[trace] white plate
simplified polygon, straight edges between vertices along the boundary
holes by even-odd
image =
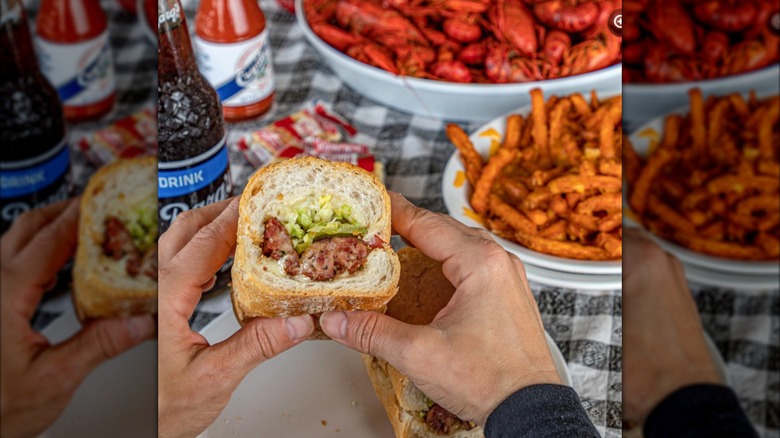
[[[726,273],[708,270],[689,264],[683,266],[686,278],[690,281],[701,285],[722,288],[729,288],[742,291],[747,290],[775,290],[780,289],[780,277],[771,275],[740,275],[732,273]]]
[[[700,88],[705,97],[710,94],[715,94],[727,92],[747,92],[751,90],[764,91],[777,91],[780,87],[778,80],[780,73],[780,63],[753,72],[716,79],[702,81],[668,84],[624,84],[623,89],[624,98],[623,123],[628,125],[629,129],[670,112],[687,104],[688,100],[688,91],[692,88]]]
[[[525,262],[524,266],[528,280],[540,284],[549,286],[580,290],[595,290],[602,291],[622,289],[622,275],[582,274],[578,274],[551,270],[533,265]]]
[[[780,275],[780,264],[776,261],[744,261],[712,256],[692,251],[686,248],[661,238],[649,231],[648,235],[667,251],[677,257],[683,264],[695,266],[707,270],[739,274]],[[644,157],[649,149],[652,138],[648,135],[639,135],[646,132],[655,131],[659,140],[663,134],[665,116],[656,118],[638,129],[629,137],[637,154]],[[628,202],[628,191],[624,185],[623,193],[624,223],[630,225],[644,227],[632,218],[636,216],[631,212]],[[668,115],[675,114],[684,115],[689,112],[690,106],[668,112]]]
[[[487,121],[522,105],[530,103],[528,92],[534,88],[542,88],[546,94],[568,94],[585,89],[595,89],[602,92],[621,92],[622,63],[601,70],[581,75],[547,81],[510,84],[461,84],[399,76],[355,60],[332,47],[320,39],[311,29],[304,18],[303,0],[296,0],[296,16],[306,38],[340,79],[351,88],[373,100],[400,111],[449,120]]]
[[[359,354],[333,341],[308,341],[261,365],[248,374],[236,390],[222,414],[201,436],[202,438],[263,436],[276,437],[381,437],[392,438],[394,434],[385,412],[373,389]],[[237,331],[239,327],[232,310],[222,314],[200,332],[212,344],[225,339]],[[547,335],[547,341],[558,371],[564,384],[571,386],[571,380],[563,357],[551,338]]]
[[[50,428],[42,434],[40,438],[62,438],[94,436],[99,437],[131,438],[156,436],[157,430],[157,341],[148,341],[106,362],[94,370],[81,384],[64,412]],[[68,338],[80,330],[81,325],[71,308],[45,328],[42,333],[51,343],[56,344]]]
[[[526,264],[530,264],[557,271],[580,274],[597,274],[620,275],[622,271],[622,264],[621,260],[613,261],[593,261],[569,259],[541,253],[494,235],[495,240],[501,244],[508,251],[517,255]],[[468,226],[484,228],[482,224],[466,214],[466,209],[471,210],[469,199],[471,194],[471,188],[467,181],[459,187],[454,186],[458,172],[464,172],[464,167],[456,150],[447,163],[442,178],[443,199],[450,215]],[[492,137],[482,136],[480,134],[493,129],[503,138],[508,114],[520,114],[524,116],[531,113],[531,106],[525,106],[495,119],[471,133],[470,138],[477,152],[486,157],[490,149]]]

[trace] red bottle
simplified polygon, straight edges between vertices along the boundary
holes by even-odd
[[[264,16],[256,0],[202,0],[196,16],[196,35],[194,43],[199,66],[202,73],[217,91],[221,101],[225,120],[235,122],[255,117],[267,111],[272,105],[274,93],[274,81],[268,35]]]
[[[97,0],[42,0],[36,23],[38,37],[36,46],[42,71],[57,90],[63,103],[66,120],[76,122],[98,118],[109,112],[113,107],[116,99],[114,70],[109,43],[107,19]]]

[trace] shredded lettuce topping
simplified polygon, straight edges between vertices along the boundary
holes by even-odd
[[[279,218],[282,222],[290,235],[296,251],[300,256],[313,242],[324,238],[357,236],[366,235],[367,229],[354,218],[350,205],[344,204],[335,209],[330,195],[324,195],[317,199],[313,197],[304,199],[296,203],[285,218]]]
[[[151,247],[155,243],[157,236],[157,213],[155,209],[144,206],[137,206],[132,211],[130,216],[124,222],[129,232],[132,237],[134,246],[142,253]]]

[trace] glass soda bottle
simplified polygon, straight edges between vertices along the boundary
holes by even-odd
[[[198,62],[201,71],[218,93],[222,106],[225,120],[235,122],[258,116],[268,110],[272,105],[275,87],[268,33],[264,15],[256,0],[201,0],[196,17],[196,25],[194,42]]]
[[[224,128],[220,103],[215,91],[200,73],[193,55],[192,48],[182,9],[178,0],[158,0],[158,197],[160,233],[164,232],[179,213],[226,199],[232,194],[232,188]]]
[[[20,0],[0,0],[0,233],[6,231],[18,216],[28,210],[65,200],[70,192],[70,160],[62,107],[57,92],[42,74],[37,63],[25,12]]]
[[[99,118],[108,113],[113,108],[116,98],[116,83],[109,41],[108,22],[105,14],[97,0],[42,0],[36,23],[38,57],[43,72],[56,88],[63,103],[66,119],[72,123]]]

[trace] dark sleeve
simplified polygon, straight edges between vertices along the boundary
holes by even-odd
[[[489,416],[485,428],[485,438],[513,438],[517,437],[550,438],[566,437],[571,438],[598,438],[599,434],[585,412],[575,391],[568,386],[548,384],[528,386],[516,392],[501,403]]]
[[[703,384],[685,387],[678,390],[665,398],[650,414],[645,422],[644,429],[644,438],[697,438],[701,437],[758,438],[757,434],[741,407],[735,394],[731,388],[720,385]]]

